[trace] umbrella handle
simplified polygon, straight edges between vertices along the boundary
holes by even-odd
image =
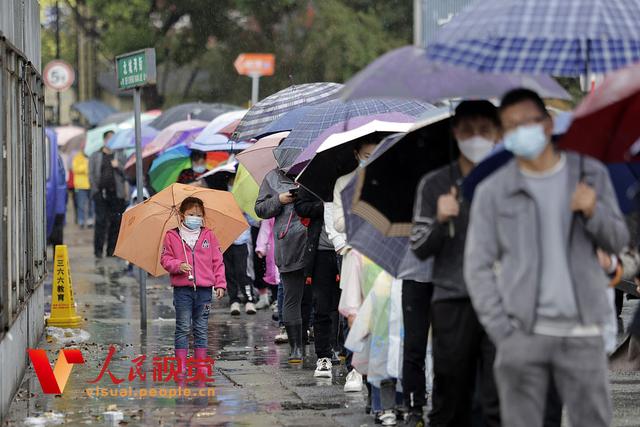
[[[450,238],[454,238],[455,236],[455,227],[453,221],[449,221],[448,226],[449,224],[449,236]]]

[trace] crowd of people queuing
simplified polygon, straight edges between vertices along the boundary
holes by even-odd
[[[598,161],[554,148],[553,119],[539,95],[527,89],[515,89],[504,96],[498,108],[488,100],[462,101],[456,108],[450,126],[460,157],[421,178],[415,199],[411,247],[396,278],[348,245],[341,193],[358,170],[337,179],[332,202],[324,202],[278,168],[268,173],[261,185],[254,209],[261,222],[245,215],[250,226],[217,260],[215,250],[210,282],[220,300],[227,291],[230,315],[253,314],[262,309],[272,309],[279,328],[274,342],[289,345],[288,363],[302,363],[312,341],[317,361],[313,377],[332,378],[335,366],[345,362],[348,371],[344,392],[367,392],[367,408],[381,424],[424,426],[428,395],[432,396],[428,420],[430,426],[561,426],[563,408],[573,426],[609,426],[613,416],[608,382],[607,355],[613,348],[623,298],[607,286],[624,276],[633,280],[638,269],[638,258],[606,170]],[[122,158],[106,146],[113,132],[104,133],[105,146],[89,158],[73,160],[80,226],[88,225],[95,214],[94,249],[96,258],[113,255],[121,216],[128,199]],[[162,264],[171,273],[176,311],[176,358],[185,359],[190,324],[193,329],[196,351],[207,352],[206,328],[212,292],[192,295],[184,276],[192,267],[171,257],[189,247],[193,250],[202,237],[204,208],[197,198],[180,205],[181,228],[166,234]],[[461,181],[500,143],[516,157],[480,184],[471,203],[461,195]],[[181,172],[178,181],[231,192],[234,184],[234,173],[217,174],[215,179],[199,179],[207,172],[204,152],[192,151],[192,167]],[[363,166],[380,140],[361,138],[352,154]]]

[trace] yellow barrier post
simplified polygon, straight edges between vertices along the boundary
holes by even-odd
[[[78,327],[81,321],[81,317],[77,315],[75,307],[67,247],[66,245],[55,245],[54,268],[54,272],[52,286],[51,314],[46,321],[47,325],[66,328],[71,328]]]

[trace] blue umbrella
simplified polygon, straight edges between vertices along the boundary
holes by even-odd
[[[71,108],[79,112],[87,121],[92,126],[98,125],[105,118],[117,112],[117,110],[101,101],[95,100],[88,100],[90,101],[77,102],[72,104]]]
[[[464,68],[435,62],[427,59],[424,49],[412,46],[406,46],[389,52],[374,61],[346,83],[343,92],[343,98],[348,100],[365,98],[400,97],[410,99],[418,99],[432,103],[446,99],[483,99],[498,98],[511,89],[518,87],[526,87],[539,93],[542,98],[571,99],[570,95],[550,76],[535,76],[504,74],[484,74]]]
[[[135,129],[125,129],[116,132],[108,143],[108,147],[113,150],[120,149],[131,148],[135,147]],[[142,146],[145,146],[155,138],[159,132],[158,130],[148,125],[143,123],[141,127],[142,141]]]
[[[636,163],[613,163],[607,165],[610,177],[617,196],[618,202],[621,210],[625,215],[640,209],[640,164]],[[462,186],[463,195],[467,200],[472,201],[476,187],[485,179],[513,159],[513,154],[501,147],[499,147],[495,152],[478,164],[464,180]]]
[[[439,31],[434,41],[427,49],[427,55],[431,59],[462,66],[483,72],[521,73],[572,76],[609,72],[640,60],[640,2],[625,0],[542,0],[530,1],[492,0],[475,2],[454,18]]]
[[[399,100],[364,99],[344,102],[339,100],[330,101],[312,108],[307,113],[299,122],[280,146],[273,151],[280,169],[287,171],[293,166],[297,158],[323,131],[340,122],[348,123],[349,119],[375,114],[395,112],[402,113],[413,117],[417,117],[436,107],[421,101]]]

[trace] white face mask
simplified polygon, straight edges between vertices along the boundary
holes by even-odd
[[[494,142],[480,136],[475,136],[464,140],[458,141],[458,146],[462,154],[473,163],[476,164],[486,157],[494,147]]]

